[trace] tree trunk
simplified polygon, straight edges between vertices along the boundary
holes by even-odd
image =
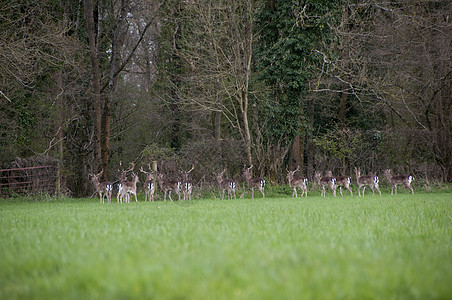
[[[248,18],[247,23],[245,29],[245,66],[246,68],[244,76],[245,76],[245,83],[242,95],[243,107],[243,111],[242,111],[245,142],[248,164],[252,166],[251,140],[251,136],[250,132],[248,119],[249,89],[249,85],[251,77],[252,48],[253,39],[252,34],[253,29],[252,26],[253,22],[251,12],[252,14],[251,4],[252,3],[248,2]]]
[[[113,95],[113,91],[111,91],[107,97],[105,103],[104,107],[103,122],[103,132],[102,137],[103,135],[102,146],[102,168],[104,171],[102,175],[103,181],[108,181],[109,177],[108,167],[109,165],[109,153],[110,145],[111,123],[111,106]]]
[[[243,110],[245,111],[242,111],[243,131],[245,146],[246,150],[247,160],[248,164],[251,165],[253,164],[252,158],[251,147],[251,138],[248,121],[247,110]]]
[[[102,155],[103,179],[108,180],[109,153],[110,147],[111,123],[111,106],[113,102],[118,80],[118,72],[121,65],[121,48],[124,43],[127,31],[126,20],[129,4],[129,0],[122,0],[119,21],[115,29],[113,34],[112,51],[112,55],[109,74],[108,95],[105,99],[103,118],[103,124]]]
[[[94,23],[93,8],[93,0],[85,0],[85,16],[90,52],[90,57],[92,68],[92,80],[94,115],[94,161],[93,172],[98,172],[102,159],[101,155],[102,151],[101,143],[102,123],[101,87],[100,86],[100,70],[98,58],[98,54],[95,35],[96,36]]]
[[[63,74],[61,69],[55,75],[55,89],[54,93],[55,97],[56,115],[56,125],[55,123],[56,131],[57,151],[58,164],[57,167],[56,193],[59,198],[62,194],[61,190],[64,185],[63,182],[63,171],[64,167],[63,160],[63,149],[64,151],[63,142],[64,134],[63,130],[64,110],[63,112],[64,106],[63,101],[64,99],[62,95],[63,87]]]
[[[218,111],[213,111],[213,127],[214,139],[218,146],[220,144],[221,138],[221,119],[222,113]]]
[[[296,135],[298,136],[295,136],[292,146],[291,154],[291,158],[289,163],[289,167],[292,169],[297,168],[297,166],[301,166],[301,152],[300,135]]]

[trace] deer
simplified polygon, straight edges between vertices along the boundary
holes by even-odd
[[[338,176],[333,176],[331,171],[328,171],[326,176],[333,177],[336,179],[336,183],[339,188],[341,196],[343,196],[342,189],[342,187],[344,187],[350,192],[351,196],[354,196],[350,187],[351,183],[351,177],[349,176],[344,175]]]
[[[103,174],[103,169],[100,173],[96,174],[88,174],[91,178],[91,180],[95,187],[100,199],[100,203],[104,203],[104,199],[106,195],[108,203],[111,203],[111,199],[113,188],[113,184],[110,182],[100,182],[99,179],[102,174]]]
[[[123,201],[125,195],[126,199],[125,202],[130,202],[130,194],[132,194],[135,198],[136,202],[138,202],[137,197],[137,182],[139,182],[139,178],[138,175],[133,173],[132,176],[132,181],[126,181],[122,182],[121,199],[121,204]]]
[[[123,202],[122,193],[124,183],[127,182],[127,173],[133,171],[135,165],[134,162],[131,162],[130,164],[130,168],[127,170],[122,169],[122,161],[120,161],[120,169],[118,169],[118,172],[120,172],[120,181],[118,185],[117,203]],[[127,197],[130,195],[128,194],[124,195]],[[128,203],[130,199],[126,199]]]
[[[305,194],[307,198],[307,187],[308,179],[304,177],[294,178],[294,174],[298,171],[299,171],[299,165],[296,170],[292,171],[287,170],[286,168],[287,174],[287,178],[290,186],[293,190],[292,198],[293,196],[297,197],[297,187],[301,189],[302,192],[301,197]]]
[[[336,190],[337,186],[336,184],[336,180],[334,177],[326,176],[322,177],[320,172],[316,172],[314,177],[317,182],[319,183],[322,188],[321,196],[325,197],[326,195],[325,185],[326,186],[328,186],[333,192],[333,196],[336,197]]]
[[[262,198],[266,197],[265,196],[264,191],[265,184],[265,180],[263,178],[259,177],[252,177],[250,171],[253,167],[253,165],[252,165],[248,168],[247,169],[245,165],[243,174],[245,177],[251,190],[252,195],[252,199],[254,199],[254,188],[258,188],[258,189],[262,194]]]
[[[362,187],[362,194],[364,198],[364,193],[366,185],[368,185],[372,191],[373,193],[373,197],[375,194],[375,190],[376,188],[379,193],[379,194],[381,198],[381,192],[379,188],[379,180],[378,176],[371,175],[367,175],[361,176],[360,171],[360,169],[355,168],[355,173],[357,181],[358,187],[358,192],[360,197],[361,195],[360,191]]]
[[[397,195],[397,185],[399,184],[403,184],[414,196],[414,191],[412,187],[411,188],[411,183],[414,179],[413,176],[409,175],[393,175],[391,170],[390,169],[386,169],[385,171],[384,169],[384,175],[391,185],[391,195],[393,195],[393,191],[395,191],[395,195]]]
[[[191,180],[189,180],[189,174],[194,168],[194,166],[192,166],[192,168],[188,171],[184,172],[183,170],[182,173],[182,183],[183,199],[185,200],[187,196],[188,201],[189,200],[191,200],[191,196],[193,187],[193,184]]]
[[[140,171],[145,174],[146,174],[146,179],[144,183],[145,198],[145,202],[149,200],[150,201],[154,201],[154,197],[155,189],[154,179],[155,179],[152,171],[150,165],[148,165],[148,167],[150,171],[145,171],[141,166]]]
[[[234,199],[236,199],[236,195],[235,191],[236,187],[236,182],[230,179],[223,179],[223,176],[226,170],[225,168],[221,173],[216,174],[216,178],[222,192],[222,201],[224,198],[224,196],[226,189],[228,193],[228,201],[230,197],[231,201],[232,199],[232,194],[234,195]]]
[[[166,201],[166,196],[168,191],[169,200],[173,201],[171,197],[171,192],[174,191],[178,196],[178,200],[180,200],[180,191],[182,183],[179,181],[164,180],[164,175],[160,172],[158,175],[158,181],[160,189],[164,192],[164,201]]]

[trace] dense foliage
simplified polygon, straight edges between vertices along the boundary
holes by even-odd
[[[358,1],[283,0],[279,1],[174,0],[30,1],[7,0],[0,3],[0,168],[12,167],[16,158],[50,156],[59,161],[59,178],[65,194],[84,195],[93,193],[87,174],[105,169],[104,179],[117,180],[119,162],[146,165],[157,159],[163,172],[177,177],[180,170],[196,165],[193,178],[197,184],[214,183],[214,173],[227,168],[230,176],[240,180],[243,164],[253,164],[255,174],[267,177],[272,184],[285,182],[285,169],[300,166],[303,174],[311,179],[315,171],[331,170],[336,174],[351,174],[355,166],[366,172],[380,173],[389,166],[397,173],[412,173],[421,181],[452,181],[452,78],[451,73],[452,3],[444,0],[391,3],[374,0]]]

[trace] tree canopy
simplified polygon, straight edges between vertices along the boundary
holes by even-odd
[[[151,0],[18,1],[7,0],[0,3],[0,160],[4,169],[10,167],[15,159],[46,155],[59,160],[59,177],[65,192],[78,196],[91,193],[88,174],[103,171],[104,179],[117,180],[120,162],[146,165],[156,160],[168,175],[195,165],[192,175],[197,182],[215,182],[214,174],[227,168],[230,176],[240,178],[243,165],[254,165],[253,171],[275,183],[284,183],[286,169],[299,167],[304,176],[313,178],[315,170],[331,170],[335,174],[351,174],[354,166],[375,174],[391,166],[395,172],[410,172],[420,179],[452,182],[452,43],[452,2],[443,0],[384,2],[376,0],[299,1]]]

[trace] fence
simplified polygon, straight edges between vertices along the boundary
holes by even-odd
[[[57,178],[55,166],[38,166],[34,167],[30,167],[6,169],[0,169],[0,197],[10,197],[16,195],[45,194],[55,194],[56,190],[56,184]]]

